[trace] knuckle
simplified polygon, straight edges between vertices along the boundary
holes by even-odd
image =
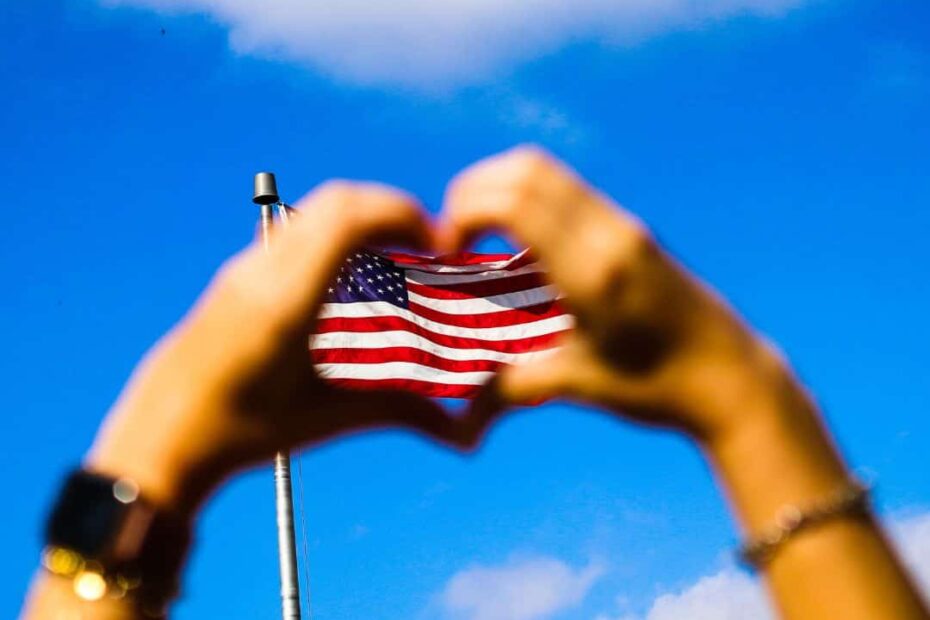
[[[422,210],[413,198],[405,194],[397,194],[391,202],[389,206],[393,218],[402,221],[411,222],[421,218],[422,214]]]
[[[551,165],[553,158],[546,150],[539,146],[534,144],[524,144],[513,148],[508,154],[509,157],[520,165],[529,169],[536,169]]]
[[[573,297],[589,302],[616,300],[621,296],[635,273],[639,272],[646,261],[650,260],[657,250],[657,245],[647,229],[639,224],[630,227],[622,233],[622,241],[618,243],[616,236],[610,245],[602,244],[593,241],[590,245],[594,247],[601,246],[603,255],[597,260],[593,261],[584,269],[578,269],[573,288]]]
[[[224,262],[215,275],[211,288],[214,295],[220,298],[225,307],[234,306],[243,310],[247,310],[257,316],[263,314],[274,306],[273,295],[269,289],[270,279],[261,277],[264,257],[253,255],[245,254],[229,259]]]
[[[347,199],[353,191],[353,185],[351,182],[341,179],[330,179],[320,184],[314,191],[317,197],[322,200],[338,201]]]
[[[787,354],[782,347],[768,336],[761,334],[756,334],[753,341],[756,345],[758,354],[762,361],[762,366],[770,373],[776,376],[780,376],[784,371],[790,367]]]
[[[337,179],[327,181],[316,188],[313,193],[314,200],[318,203],[315,207],[315,215],[318,219],[320,227],[330,231],[334,236],[347,235],[353,234],[358,220],[358,213],[360,205],[353,204],[356,191],[355,185],[347,181]]]
[[[571,293],[572,298],[585,303],[597,303],[606,301],[615,297],[628,279],[628,270],[624,264],[614,260],[596,262],[583,272],[579,271]]]
[[[633,220],[626,233],[626,262],[635,263],[652,256],[658,250],[658,246],[653,235],[650,232],[647,227],[637,220]]]
[[[532,202],[533,192],[529,186],[517,186],[512,189],[501,202],[500,209],[502,216],[508,221],[514,222],[530,215],[528,212]]]
[[[460,173],[449,182],[445,190],[443,201],[444,211],[448,216],[454,217],[460,214],[466,214],[472,211],[474,205],[473,196],[480,193],[482,189],[481,183],[476,181],[475,176],[467,171]]]
[[[250,255],[247,250],[227,258],[215,272],[212,281],[213,288],[225,288],[238,286],[238,283],[247,277],[247,264],[250,259]]]
[[[313,190],[313,196],[323,207],[340,211],[345,211],[345,208],[351,200],[355,188],[353,184],[348,181],[340,179],[332,179],[322,183]]]
[[[553,171],[553,160],[546,152],[536,147],[519,147],[510,156],[512,171],[515,183],[524,186],[528,186],[535,182],[539,177]]]

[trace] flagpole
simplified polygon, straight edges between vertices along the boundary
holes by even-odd
[[[294,523],[293,495],[291,481],[291,461],[289,453],[280,450],[275,456],[274,463],[277,532],[278,540],[282,614],[282,620],[300,620],[301,616],[299,597],[299,581]],[[260,206],[259,232],[265,251],[269,248],[271,229],[273,225],[274,206],[280,202],[277,191],[275,178],[272,173],[262,172],[255,175],[253,202]]]

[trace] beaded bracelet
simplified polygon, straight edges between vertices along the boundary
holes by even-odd
[[[738,553],[741,562],[754,569],[759,569],[767,563],[779,548],[800,531],[835,518],[853,515],[860,516],[869,514],[869,488],[854,479],[844,486],[818,501],[803,508],[793,505],[784,505],[777,513],[773,524],[756,536],[743,544]]]

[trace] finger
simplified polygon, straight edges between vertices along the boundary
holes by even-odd
[[[453,192],[448,192],[444,202],[443,213],[436,235],[438,250],[444,254],[453,254],[463,250],[474,244],[478,239],[489,234],[502,233],[514,240],[521,246],[536,246],[535,238],[544,236],[532,232],[520,218],[517,211],[522,197],[517,195],[515,190],[507,188],[479,188],[475,186],[465,186]]]
[[[572,363],[566,353],[561,349],[531,363],[503,367],[480,391],[470,404],[467,415],[461,420],[463,435],[473,446],[479,443],[488,430],[506,411],[515,407],[539,405],[554,398],[561,397],[571,398],[575,395]]]
[[[234,259],[223,270],[219,280],[227,294],[239,299],[243,313],[263,317],[265,324],[285,329],[307,329],[324,297],[333,273],[345,255],[353,249],[373,240],[394,242],[416,247],[431,246],[430,226],[424,211],[414,199],[404,192],[379,184],[331,182],[313,191],[298,203],[302,215],[291,219],[290,224],[276,235],[268,253],[256,244]]]
[[[636,219],[587,186],[570,169],[536,150],[509,152],[478,164],[462,173],[450,186],[447,192],[438,241],[447,252],[459,249],[479,235],[501,229],[521,244],[531,246],[553,282],[570,300],[569,304],[584,304],[591,299],[600,299],[622,285],[627,272],[653,245],[645,227]]]
[[[481,389],[470,403],[465,415],[461,422],[465,439],[465,445],[472,448],[480,444],[486,434],[494,424],[513,404],[505,399],[498,388],[500,374],[495,374]]]
[[[534,406],[556,399],[562,399],[628,413],[658,423],[663,423],[662,413],[656,405],[655,391],[646,383],[620,375],[591,360],[591,351],[585,351],[585,343],[572,340],[546,358],[531,363],[504,367],[482,390],[473,402],[463,423],[466,434],[475,444],[506,411],[517,407]]]
[[[542,358],[529,363],[507,366],[499,372],[495,388],[500,399],[513,405],[525,405],[542,403],[557,397],[571,397],[576,396],[575,390],[576,364],[568,350],[561,348]]]
[[[415,394],[393,390],[347,390],[334,388],[327,397],[339,404],[331,410],[342,417],[336,421],[338,434],[352,433],[378,429],[397,428],[415,432],[447,446],[462,449],[472,445],[472,436],[462,419],[452,416],[434,401]]]
[[[622,220],[631,218],[584,183],[571,169],[538,148],[521,147],[481,161],[459,174],[447,188],[442,219],[437,237],[447,251],[459,250],[478,235],[494,230],[503,230],[519,242],[555,258],[570,255],[581,244],[594,244],[593,249],[608,249],[622,241]]]
[[[442,242],[451,250],[461,249],[477,235],[490,229],[503,229],[515,236],[524,244],[534,245],[539,232],[544,232],[553,219],[549,213],[534,213],[532,218],[520,217],[523,213],[537,211],[544,204],[557,204],[570,198],[584,186],[569,169],[540,149],[533,147],[519,147],[478,162],[457,175],[449,185],[445,196],[443,225],[440,230]]]
[[[392,242],[420,248],[428,247],[431,243],[430,225],[424,211],[414,198],[401,190],[375,183],[352,183],[336,181],[324,184],[310,193],[297,204],[302,216],[295,219],[273,247],[271,254],[277,269],[293,272],[301,277],[313,275],[320,269],[330,273],[350,250],[370,242]]]

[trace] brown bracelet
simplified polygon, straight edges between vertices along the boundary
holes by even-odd
[[[869,488],[854,479],[841,488],[811,505],[802,508],[795,505],[786,505],[779,510],[772,525],[767,528],[760,534],[744,543],[738,552],[740,560],[750,568],[761,569],[785,543],[800,531],[839,517],[868,515],[870,509]]]

